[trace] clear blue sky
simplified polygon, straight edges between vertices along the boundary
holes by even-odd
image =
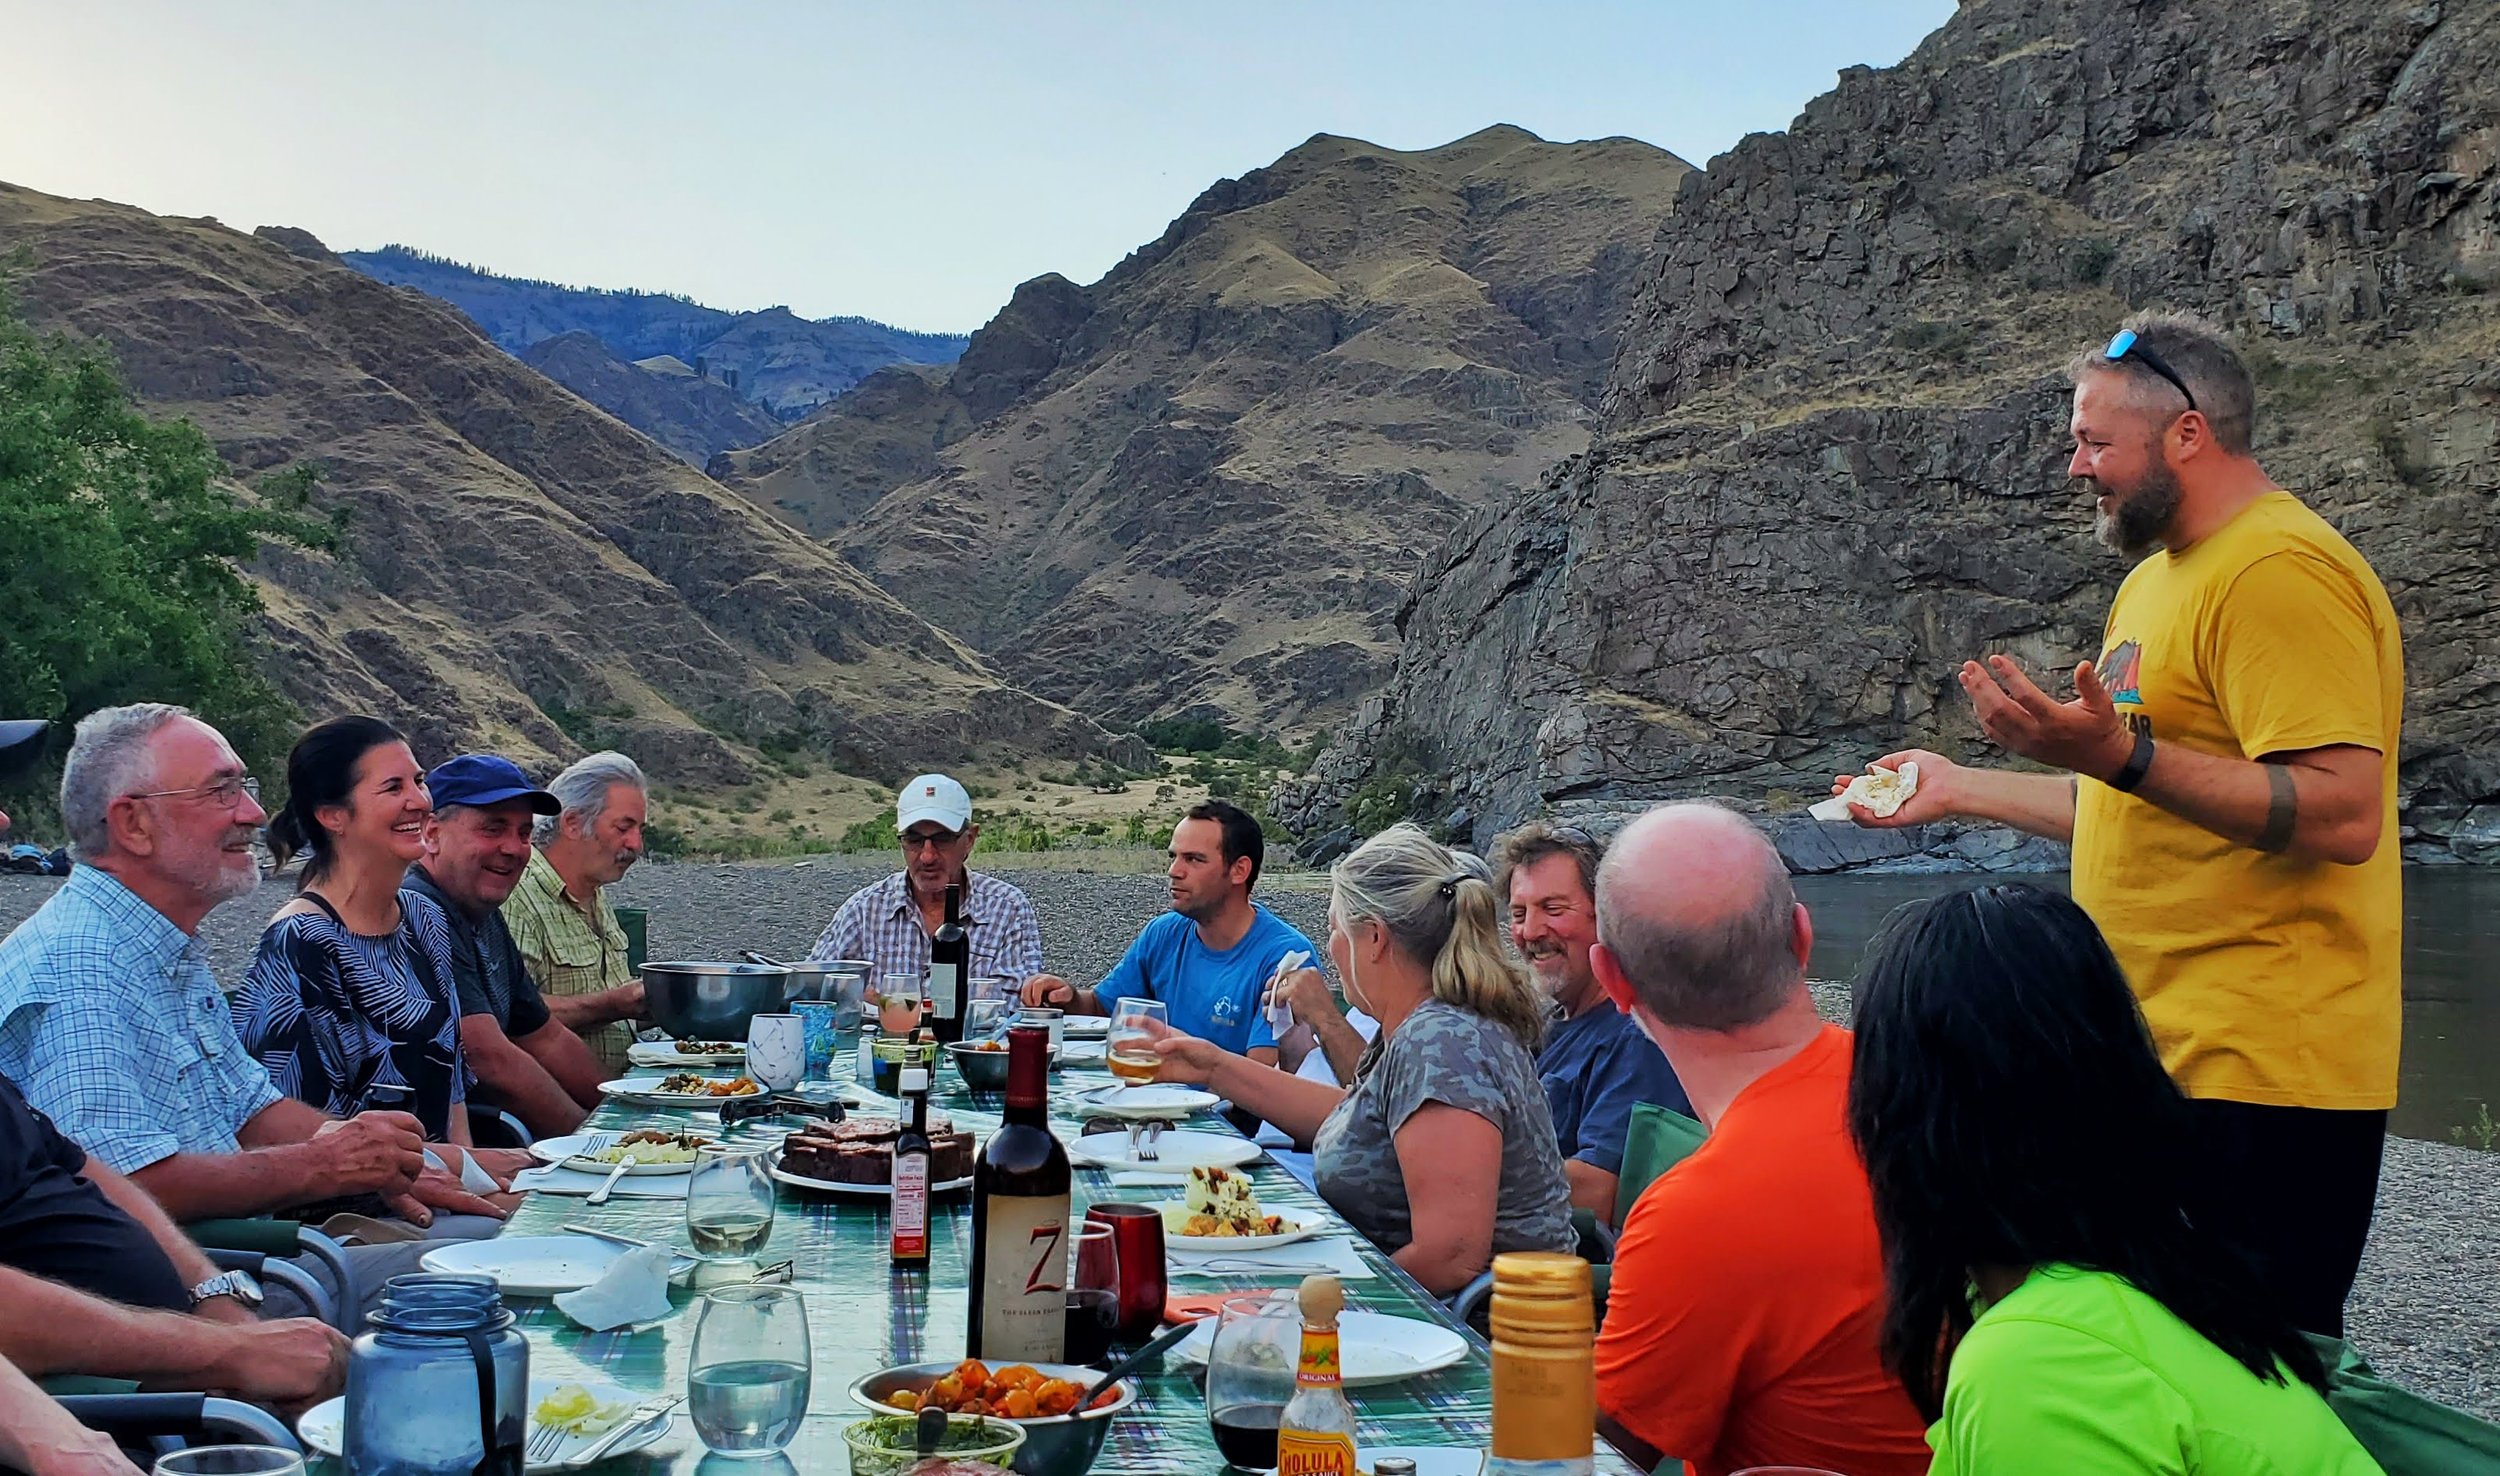
[[[1317,131],[1420,149],[1505,121],[1557,140],[1630,134],[1702,164],[1748,132],[1780,129],[1847,64],[1893,64],[1952,13],[1954,0],[1657,0],[1645,3],[1279,3],[765,3],[281,0],[0,0],[8,77],[0,89],[0,179],[58,194],[100,197],[236,225],[297,224],[342,250],[399,240],[506,272],[589,285],[673,290],[730,309],[786,304],[809,316],[856,312],[914,328],[968,330],[986,320],[1017,282],[1050,270],[1089,282],[1160,230],[1211,182],[1267,163]]]

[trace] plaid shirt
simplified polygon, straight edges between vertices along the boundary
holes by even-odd
[[[633,981],[626,935],[602,887],[588,909],[568,895],[561,877],[539,850],[533,848],[522,878],[502,905],[502,919],[533,980],[543,995],[573,996],[594,993]],[[622,1075],[634,1031],[626,1021],[612,1021],[582,1033],[603,1066]]]
[[[80,864],[62,889],[0,943],[0,1071],[69,1138],[113,1169],[128,1174],[178,1153],[231,1154],[239,1151],[238,1130],[281,1095],[236,1035],[227,1004],[192,938],[106,872]]]
[[[808,956],[811,960],[850,959],[873,962],[871,989],[885,973],[925,974],[930,958],[930,940],[909,891],[905,873],[898,872],[853,894],[839,909]],[[994,877],[967,871],[968,886],[963,905],[964,924],[970,942],[971,976],[1004,976],[1020,983],[1042,969],[1042,940],[1038,914],[1020,888]]]

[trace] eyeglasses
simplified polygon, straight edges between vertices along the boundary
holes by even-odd
[[[255,776],[240,775],[227,777],[202,785],[157,791],[135,793],[125,797],[136,799],[200,795],[208,798],[220,807],[231,810],[237,808],[243,796],[250,795],[257,803],[261,785]]]
[[[1587,831],[1575,826],[1554,827],[1550,834],[1567,844],[1600,850],[1604,849],[1604,844]]]
[[[2143,344],[2134,330],[2121,329],[2110,341],[2105,352],[2106,360],[2114,364],[2132,358],[2168,381],[2184,396],[2191,411],[2198,409],[2195,398],[2184,379],[2147,345]]]
[[[925,849],[936,849],[951,845],[961,839],[961,832],[944,832],[935,834],[907,833],[900,835],[901,845],[907,853]]]

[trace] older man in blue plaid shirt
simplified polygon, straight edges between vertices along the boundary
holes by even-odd
[[[809,955],[812,960],[847,959],[871,962],[877,979],[889,974],[925,975],[930,959],[930,937],[943,922],[945,889],[952,884],[965,887],[963,906],[972,977],[995,976],[1010,982],[997,988],[1010,994],[1043,966],[1039,917],[1026,895],[1012,884],[967,868],[978,835],[968,791],[948,775],[930,774],[915,778],[897,794],[897,824],[904,869],[853,894],[837,912]]]
[[[237,1037],[227,1005],[199,953],[195,933],[208,911],[257,887],[257,786],[221,735],[177,706],[141,704],[97,711],[80,723],[63,773],[62,812],[79,863],[68,883],[0,944],[0,1071],[73,1142],[147,1191],[178,1220],[255,1215],[346,1195],[375,1194],[414,1225],[430,1225],[436,1209],[459,1211],[466,1234],[501,1211],[461,1189],[456,1177],[427,1165],[416,1122],[402,1113],[372,1112],[342,1122],[280,1094]]]

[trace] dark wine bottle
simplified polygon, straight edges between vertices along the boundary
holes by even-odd
[[[970,947],[961,912],[963,887],[959,884],[946,887],[944,921],[932,938],[927,990],[931,1005],[930,1026],[941,1045],[961,1041],[963,1032],[964,998],[970,974]]]
[[[892,1263],[899,1267],[925,1268],[929,1260],[930,1187],[933,1146],[927,1130],[928,1069],[919,1066],[908,1066],[901,1072],[900,1091],[910,1105],[907,1124],[896,1141],[891,1179],[890,1250]]]
[[[1062,1362],[1064,1353],[1071,1175],[1067,1152],[1047,1125],[1047,1026],[1015,1025],[1009,1032],[1009,1071],[1002,1125],[984,1144],[974,1168],[973,1245],[970,1275],[967,1355],[998,1365],[1019,1362]]]

